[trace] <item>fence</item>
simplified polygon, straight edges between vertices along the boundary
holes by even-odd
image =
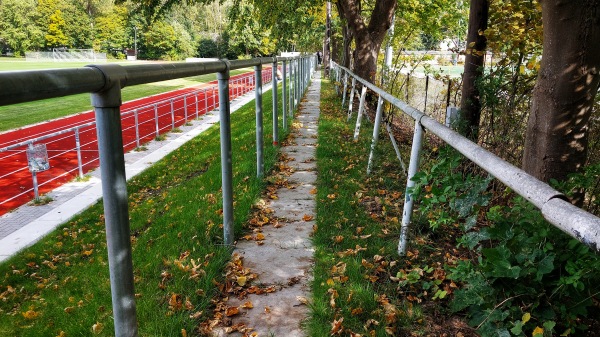
[[[133,281],[129,219],[121,123],[121,89],[126,86],[162,81],[177,78],[217,73],[218,79],[223,207],[223,225],[225,246],[233,243],[233,215],[230,112],[230,70],[254,66],[256,76],[255,82],[257,133],[257,175],[261,176],[263,163],[262,134],[262,64],[272,64],[275,69],[281,61],[284,72],[282,88],[283,124],[287,128],[287,117],[294,111],[307,87],[316,62],[315,57],[303,57],[287,58],[259,58],[248,60],[182,63],[147,64],[124,67],[112,64],[87,66],[82,68],[0,73],[0,86],[4,89],[0,94],[0,106],[81,93],[91,93],[95,113],[102,184],[113,312],[115,327],[115,336],[137,336],[137,320]],[[275,144],[278,140],[278,96],[273,94],[274,119],[273,140]],[[277,72],[272,72],[273,89],[277,89]],[[290,73],[289,80],[287,74],[288,61]]]
[[[25,52],[26,61],[66,62],[107,62],[107,57],[106,53],[98,53],[91,49],[81,49],[63,50],[55,49],[51,52]]]
[[[582,210],[569,203],[564,195],[520,169],[503,160],[442,124],[406,103],[354,74],[348,69],[332,62],[331,69],[331,74],[338,84],[344,83],[342,104],[344,104],[350,78],[353,88],[355,84],[362,83],[362,88],[354,137],[358,137],[362,116],[364,112],[364,97],[368,88],[379,96],[375,119],[375,123],[367,170],[369,173],[373,162],[374,152],[379,136],[379,130],[382,120],[382,106],[385,100],[402,111],[407,116],[414,120],[414,131],[410,159],[407,176],[407,184],[398,251],[402,255],[406,253],[407,238],[414,200],[409,191],[416,185],[412,179],[417,172],[424,132],[426,130],[435,135],[461,153],[470,160],[537,207],[547,221],[597,252],[600,251],[600,218]],[[352,102],[354,90],[351,90],[349,105],[349,119],[352,112]]]
[[[95,123],[92,116],[87,119],[78,121],[58,130],[48,130],[44,127],[44,131],[24,138],[11,138],[10,142],[0,143],[0,183],[5,187],[0,193],[0,215],[5,212],[30,200],[32,191],[36,190],[36,184],[32,184],[33,176],[28,176],[25,155],[26,148],[34,143],[45,141],[51,154],[52,168],[48,171],[38,175],[39,187],[46,191],[52,190],[61,182],[70,180],[76,176],[83,177],[85,172],[98,167],[98,149],[95,134]],[[145,100],[140,100],[128,103],[121,116],[122,130],[125,152],[139,147],[143,144],[192,120],[216,108],[218,104],[216,97],[217,85],[210,85],[203,88],[197,88],[168,98],[160,99],[163,95],[152,102],[144,104]],[[242,75],[233,76],[230,81],[230,95],[232,99],[245,94],[254,89],[254,74],[250,72]],[[272,76],[270,67],[262,72],[263,82],[270,82]]]

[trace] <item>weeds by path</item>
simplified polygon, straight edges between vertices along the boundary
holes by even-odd
[[[375,170],[371,176],[365,175],[372,128],[371,122],[364,122],[359,141],[353,142],[353,123],[348,123],[339,98],[328,81],[324,79],[323,84],[317,156],[318,168],[317,225],[314,235],[316,261],[313,288],[312,318],[307,324],[311,336],[387,336],[434,335],[439,336],[443,334],[468,336],[473,335],[461,320],[446,316],[438,303],[445,301],[456,285],[446,278],[444,265],[457,259],[452,250],[444,251],[443,245],[449,238],[441,239],[442,245],[434,245],[431,238],[419,234],[413,237],[407,256],[401,259],[396,252],[406,180],[389,142],[380,141],[376,155]],[[406,155],[408,148],[402,148]]]
[[[128,185],[138,319],[140,336],[193,336],[200,320],[211,316],[210,303],[217,290],[217,286],[223,279],[223,268],[231,257],[230,251],[222,246],[219,137],[219,127],[212,127],[131,181]],[[98,204],[61,226],[43,240],[0,265],[0,336],[110,336],[114,335],[102,203]],[[255,133],[254,101],[232,115],[232,135],[234,186],[235,227],[238,234],[265,185],[264,180],[256,178]],[[264,97],[265,144],[272,144],[270,90]],[[270,171],[276,160],[276,148],[265,145],[266,172]],[[287,135],[280,128],[282,138]]]

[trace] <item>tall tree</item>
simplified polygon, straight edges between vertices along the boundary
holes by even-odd
[[[527,127],[527,134],[523,159],[523,170],[546,182],[551,179],[564,180],[569,173],[576,172],[585,164],[588,150],[589,122],[595,97],[597,93],[600,81],[600,0],[595,0],[542,0],[543,48],[541,65],[534,91],[533,101]]]
[[[346,19],[348,26],[354,37],[356,47],[354,61],[354,72],[359,76],[373,83],[377,70],[377,59],[381,45],[391,24],[395,9],[397,4],[397,0],[376,0],[375,4],[369,17],[367,18],[363,17],[362,5],[360,0],[338,0],[338,8],[340,16]]]
[[[49,24],[46,35],[46,42],[49,47],[60,47],[64,46],[68,43],[68,39],[64,32],[65,26],[66,25],[61,11],[57,9],[54,13],[50,15],[49,20]]]
[[[331,28],[332,30],[331,23],[331,2],[327,0],[326,5],[326,26],[324,38],[323,51],[323,66],[326,75],[329,75],[329,69],[331,57]]]
[[[487,28],[489,12],[489,4],[488,0],[471,0],[470,5],[469,21],[467,37],[467,44],[463,77],[463,81],[461,101],[461,120],[460,127],[461,133],[472,140],[477,141],[479,125],[481,113],[481,105],[479,89],[476,82],[482,77],[485,57],[486,39],[484,33]]]
[[[23,55],[27,51],[38,48],[43,44],[42,40],[43,34],[40,28],[36,26],[33,16],[36,6],[34,0],[3,0],[0,4],[0,42],[8,47],[17,55]]]

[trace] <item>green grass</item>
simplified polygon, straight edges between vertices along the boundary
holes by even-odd
[[[347,122],[345,111],[341,111],[341,102],[329,81],[323,80],[317,155],[318,171],[317,216],[317,229],[314,236],[315,252],[315,262],[311,318],[307,325],[310,336],[327,336],[334,332],[332,326],[338,326],[340,335],[349,336],[353,333],[365,336],[402,336],[419,330],[419,321],[424,318],[420,308],[399,295],[398,283],[390,281],[390,276],[396,276],[404,262],[396,253],[403,196],[399,191],[403,191],[406,181],[400,173],[401,169],[389,142],[382,138],[376,152],[376,159],[372,176],[366,176],[366,167],[372,132],[372,124],[364,121],[359,142],[352,141],[354,123]]]
[[[211,300],[218,291],[215,282],[221,282],[223,269],[231,254],[222,244],[221,213],[221,194],[219,129],[215,126],[192,140],[128,183],[130,217],[138,316],[140,336],[181,336],[184,328],[191,336],[200,319],[211,317]],[[83,213],[70,220],[38,243],[0,265],[0,336],[112,336],[114,332],[111,303],[102,203],[99,202]],[[252,206],[260,195],[265,185],[265,180],[256,178],[254,101],[232,115],[233,172],[235,232],[240,233]],[[264,123],[265,144],[271,144],[271,90],[264,95]],[[276,160],[277,148],[265,145],[265,160],[266,172],[270,171]],[[281,128],[281,138],[287,134]]]
[[[6,106],[0,106],[0,132],[78,113],[92,110],[89,93],[63,97]],[[216,80],[216,74],[208,74],[199,76],[184,78],[129,87],[125,87],[122,92],[124,102],[186,87]],[[10,61],[1,61],[0,70],[22,70],[76,67],[80,67],[90,63],[65,63]],[[250,71],[250,68],[232,70],[231,74],[234,75]]]

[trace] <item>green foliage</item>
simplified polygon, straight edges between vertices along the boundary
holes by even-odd
[[[441,148],[438,157],[430,169],[419,172],[414,176],[415,186],[409,191],[419,203],[419,214],[427,218],[429,226],[434,230],[443,225],[453,224],[459,220],[464,220],[464,229],[467,230],[475,226],[479,209],[483,206],[487,206],[490,197],[486,190],[492,178],[475,175],[461,165],[463,161],[461,156],[454,150],[448,146]]]
[[[35,25],[34,16],[35,5],[34,1],[10,0],[0,2],[0,48],[4,45],[14,52],[18,56],[22,56],[27,51],[36,46],[36,37],[41,35],[40,29]]]
[[[49,23],[47,33],[45,36],[47,46],[51,47],[55,47],[64,46],[68,43],[68,39],[64,32],[64,29],[66,25],[62,12],[60,10],[56,10],[49,18]]]
[[[589,164],[583,168],[582,172],[569,175],[567,180],[563,182],[559,182],[553,181],[553,183],[558,190],[571,197],[576,193],[582,194],[584,199],[583,206],[584,209],[593,214],[600,214],[600,161],[597,162]]]
[[[95,40],[95,49],[107,52],[107,54],[115,56],[120,55],[125,48],[129,47],[128,38],[128,33],[126,29],[128,12],[126,8],[122,6],[115,6],[111,12],[104,16],[99,17],[96,21]]]
[[[524,336],[537,335],[549,336],[569,332],[574,333],[586,329],[585,317],[597,317],[598,309],[594,304],[600,290],[600,258],[586,247],[546,222],[534,206],[520,198],[509,199],[509,194],[498,195],[506,204],[486,208],[492,194],[488,186],[491,180],[472,173],[473,169],[466,169],[460,156],[453,151],[441,149],[439,160],[424,172],[415,176],[416,186],[412,191],[420,202],[419,210],[422,215],[426,215],[430,226],[434,230],[444,224],[461,223],[465,232],[457,244],[477,253],[476,259],[461,260],[454,266],[448,266],[449,278],[464,285],[454,292],[450,308],[453,312],[465,311],[472,326],[483,336]],[[585,184],[594,181],[580,178]],[[573,178],[572,187],[578,180]],[[598,172],[596,167],[589,172]]]

